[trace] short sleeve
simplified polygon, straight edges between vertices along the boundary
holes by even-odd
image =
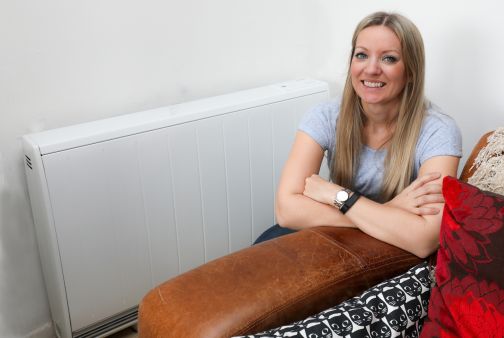
[[[422,127],[418,143],[417,144],[417,156],[418,166],[420,166],[429,159],[436,156],[449,156],[462,157],[462,140],[460,130],[454,120],[449,116],[440,112],[434,108],[429,108],[424,124]]]
[[[307,111],[301,119],[298,130],[302,131],[307,134],[321,146],[324,151],[328,150],[332,151],[335,141],[335,134],[336,120],[339,113],[339,102],[331,100],[317,105]]]

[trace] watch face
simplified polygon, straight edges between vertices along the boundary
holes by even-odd
[[[348,191],[342,190],[338,192],[336,196],[337,200],[341,202],[345,202],[349,197]]]

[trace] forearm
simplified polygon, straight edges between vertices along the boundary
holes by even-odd
[[[355,204],[346,214],[362,231],[376,238],[404,249],[420,257],[425,257],[436,250],[439,244],[439,233],[442,217],[442,213],[418,215],[412,212],[406,210],[399,205],[392,206],[388,205],[382,205],[365,198],[360,198]],[[457,171],[459,160],[457,157],[449,156],[438,156],[425,161],[422,165],[419,171],[419,176],[425,176],[430,183],[441,184],[443,176],[448,175],[455,176]],[[443,210],[444,203],[435,203],[425,204],[424,207]],[[431,182],[428,173],[439,173],[439,179]],[[406,190],[415,189],[415,184],[405,189]],[[418,180],[421,184],[422,179]]]
[[[426,257],[437,249],[439,240],[439,228],[441,220],[441,215],[418,216],[402,209],[377,203],[366,198],[361,197],[345,215],[362,231],[378,239],[406,250],[420,257]]]
[[[361,230],[373,237],[406,250],[420,257],[426,257],[437,248],[438,242],[439,227],[441,222],[441,214],[431,215],[417,215],[397,206],[385,205],[370,200],[364,197],[360,197],[354,205],[349,209],[345,215],[351,222]],[[332,206],[334,198],[343,187],[325,180],[316,175],[313,175],[306,180],[304,195],[312,199],[328,206]],[[442,204],[431,204],[432,207],[442,208]]]
[[[300,194],[292,194],[290,195],[277,198],[276,209],[277,222],[282,226],[294,229],[300,229],[318,226],[328,226],[351,227],[356,227],[349,218],[342,214],[339,210],[332,206],[318,202]]]

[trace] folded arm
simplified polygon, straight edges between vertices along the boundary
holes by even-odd
[[[357,227],[371,236],[404,249],[420,257],[426,257],[437,248],[442,213],[438,212],[443,208],[440,188],[442,177],[447,175],[456,176],[459,158],[450,156],[440,156],[429,159],[421,166],[418,179],[393,200],[381,205],[362,196],[344,216],[333,204],[334,195],[343,188],[317,176],[324,154],[323,149],[309,136],[302,132],[298,132],[292,149],[283,171],[277,193],[276,208],[277,220],[280,225],[296,229],[324,225],[350,227]]]
[[[395,208],[388,205],[382,205],[365,198],[362,198],[345,214],[364,232],[376,238],[406,250],[420,257],[426,257],[436,250],[439,244],[439,235],[442,213],[431,215],[417,215],[400,208]],[[443,176],[456,176],[459,158],[451,156],[437,156],[426,161],[422,164],[419,174],[421,176],[428,172],[439,172],[441,175],[437,182],[441,185]],[[444,203],[436,203],[427,206],[438,208],[442,210]]]
[[[323,225],[349,227],[356,227],[351,221],[334,207],[320,202],[303,195],[305,188],[305,179],[314,174],[318,174],[320,169],[324,154],[323,148],[309,136],[303,132],[297,132],[295,140],[287,161],[282,172],[276,196],[275,210],[278,224],[284,227],[288,227],[294,229],[299,229]]]
[[[397,206],[392,203],[382,204],[375,202],[362,196],[345,215],[362,231],[378,239],[406,250],[420,257],[426,257],[438,248],[439,242],[439,230],[441,222],[442,213],[432,214],[417,214],[405,208]],[[313,175],[307,179],[304,195],[326,205],[332,204],[332,198],[342,187],[324,180],[317,175]],[[420,170],[419,175],[424,176],[429,172],[438,172],[440,177],[432,183],[441,184],[442,178],[447,175],[456,176],[459,158],[451,156],[438,156],[425,161]],[[425,208],[442,210],[443,202],[425,204]]]

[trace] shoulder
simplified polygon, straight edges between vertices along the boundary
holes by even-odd
[[[418,155],[421,163],[433,156],[444,156],[444,155],[460,157],[462,156],[462,139],[460,130],[454,119],[445,113],[437,106],[429,102],[427,109],[426,115],[422,126],[417,144]]]
[[[315,140],[324,149],[330,149],[332,144],[334,142],[336,122],[339,115],[340,107],[340,101],[338,97],[334,99],[328,100],[317,104],[308,110],[303,116],[299,125],[299,129],[307,134]]]
[[[318,116],[322,117],[327,120],[334,120],[338,117],[340,109],[340,98],[335,98],[325,101],[324,101],[315,105],[309,109],[306,115],[309,116]]]
[[[459,133],[459,129],[454,119],[450,116],[444,113],[439,107],[432,103],[428,103],[426,115],[423,124],[422,128],[422,132],[427,132],[436,130],[443,129],[449,132]]]

